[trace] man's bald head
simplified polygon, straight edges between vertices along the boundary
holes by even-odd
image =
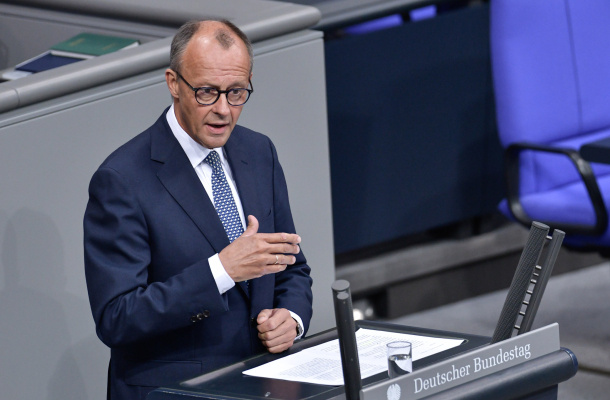
[[[197,32],[201,29],[208,28],[209,23],[217,23],[222,24],[214,30],[213,35],[222,48],[227,49],[236,44],[236,39],[241,40],[246,47],[250,61],[250,72],[252,72],[253,62],[253,53],[251,43],[245,34],[236,26],[228,20],[211,18],[204,20],[196,20],[190,21],[181,26],[172,41],[170,53],[170,69],[179,72],[184,53],[190,41]]]
[[[228,49],[236,42],[227,30],[221,28],[216,30],[215,35],[216,40],[217,40],[224,49]]]

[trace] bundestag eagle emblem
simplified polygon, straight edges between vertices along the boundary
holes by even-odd
[[[387,399],[390,400],[399,400],[401,395],[401,390],[399,385],[397,384],[393,384],[388,387],[387,394]]]

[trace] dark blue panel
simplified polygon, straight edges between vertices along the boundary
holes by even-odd
[[[334,225],[335,229],[335,252],[340,254],[492,211],[502,196],[502,169],[501,150],[494,125],[489,58],[488,23],[488,6],[481,6],[440,15],[436,18],[359,36],[353,36],[327,42],[325,47],[326,61]]]

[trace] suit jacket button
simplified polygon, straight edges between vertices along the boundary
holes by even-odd
[[[192,316],[191,318],[191,322],[195,323],[195,322],[199,321],[198,320],[196,316]]]
[[[251,318],[250,321],[251,325],[254,327],[256,327],[256,320],[255,318]]]
[[[199,313],[198,315],[197,313],[197,318],[198,320],[202,320],[204,318],[204,314],[203,313]]]
[[[203,317],[207,318],[208,316],[209,318],[210,312],[208,310],[204,310],[203,314],[202,312]]]

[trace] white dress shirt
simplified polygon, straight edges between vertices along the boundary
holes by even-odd
[[[226,156],[222,147],[211,149],[202,146],[190,137],[179,124],[175,115],[173,103],[165,116],[172,132],[182,147],[208,195],[212,203],[214,203],[212,184],[212,167],[203,161],[211,151],[216,151],[220,158],[221,163],[235,202],[243,228],[246,229],[246,223],[240,198],[236,189],[236,185]],[[214,278],[220,294],[224,293],[235,286],[235,283],[224,268],[217,253],[208,259],[211,271]],[[301,333],[303,325],[300,317],[291,311],[289,311],[291,315],[299,325]],[[300,338],[300,334],[296,339]]]

